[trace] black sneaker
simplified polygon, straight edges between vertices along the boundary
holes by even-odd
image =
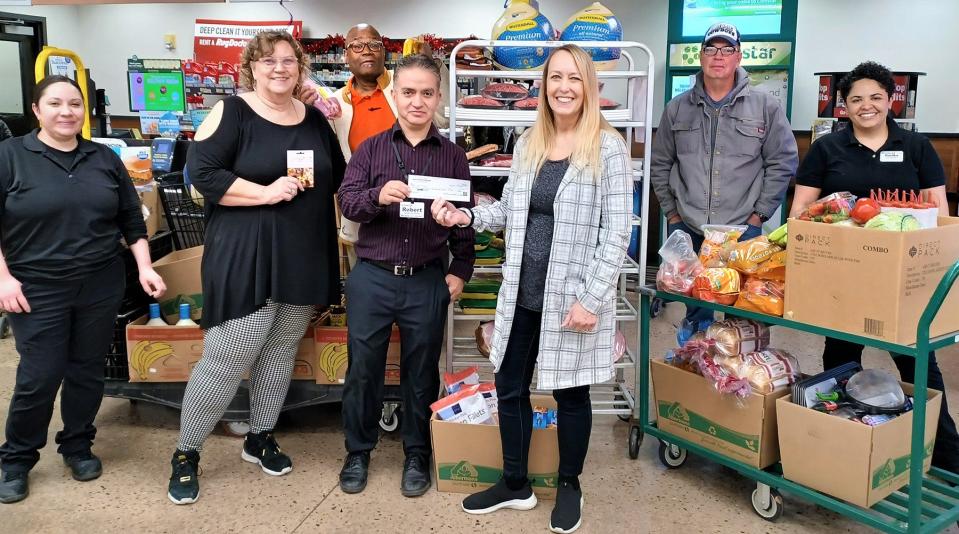
[[[409,454],[405,459],[401,483],[401,492],[404,497],[415,497],[423,495],[428,491],[431,485],[431,479],[429,469],[429,462],[422,456],[415,454]]]
[[[78,481],[88,481],[93,480],[101,476],[102,472],[102,464],[99,458],[89,451],[83,452],[63,457],[64,462],[70,469],[73,478]]]
[[[517,490],[510,490],[502,477],[496,484],[487,489],[469,496],[462,501],[462,509],[466,512],[472,514],[488,514],[504,508],[520,510],[529,510],[535,507],[537,503],[537,499],[528,482],[521,488]]]
[[[366,488],[368,477],[368,469],[370,461],[370,455],[368,451],[349,453],[346,458],[342,469],[339,476],[339,482],[341,490],[345,493],[353,494],[362,492]]]
[[[578,483],[573,483],[566,481],[561,481],[557,491],[556,501],[551,516],[549,528],[553,532],[561,534],[568,534],[574,532],[581,526],[582,518],[583,495]]]
[[[28,471],[20,472],[6,472],[4,471],[0,477],[0,503],[8,504],[18,502],[23,500],[27,497],[29,492],[28,485]]]
[[[293,466],[290,457],[283,453],[277,443],[271,431],[257,433],[247,433],[241,455],[243,460],[260,465],[261,469],[266,473],[273,476],[280,476],[289,473]]]
[[[198,480],[199,470],[199,453],[195,451],[183,451],[177,450],[174,454],[172,460],[172,472],[169,483],[168,498],[177,505],[190,504],[197,501],[199,494],[199,484]]]

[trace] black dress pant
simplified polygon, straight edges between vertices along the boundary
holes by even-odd
[[[942,392],[942,399],[936,439],[934,445],[932,465],[959,474],[959,435],[956,425],[949,412],[943,378],[934,353],[929,354],[927,387]],[[826,337],[823,359],[823,367],[827,370],[852,361],[861,363],[863,345]],[[890,353],[903,381],[907,383],[914,383],[915,375],[915,358],[908,356]]]
[[[61,388],[61,412],[64,428],[55,435],[59,453],[66,456],[87,451],[91,448],[96,432],[94,421],[102,399],[104,384],[104,364],[124,290],[124,264],[119,260],[80,281],[32,282],[21,280],[23,292],[31,308],[31,313],[10,313],[9,319],[20,358],[6,425],[6,441],[0,448],[0,461],[4,472],[28,472],[39,460],[39,450],[45,446],[57,391]]]
[[[533,425],[532,420],[533,415],[530,397],[530,387],[538,353],[542,313],[517,306],[515,310],[510,336],[501,366],[495,377],[498,405],[498,413],[503,456],[503,477],[511,487],[517,487],[528,479],[528,458]],[[582,473],[590,437],[592,417],[589,389],[587,385],[577,387],[553,390],[553,396],[557,403],[557,428],[560,463],[558,473],[561,480],[575,480]]]
[[[429,422],[431,415],[430,404],[438,399],[440,383],[439,364],[450,296],[443,269],[439,263],[407,277],[396,276],[391,272],[362,260],[350,273],[346,283],[349,358],[343,393],[343,417],[346,448],[348,452],[370,451],[376,446],[379,435],[378,424],[382,411],[385,366],[392,324],[398,325],[401,340],[400,385],[403,410],[401,432],[405,454],[429,458],[431,449]]]

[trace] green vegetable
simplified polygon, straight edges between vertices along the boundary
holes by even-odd
[[[868,221],[864,227],[867,229],[873,229],[887,231],[910,231],[919,230],[921,227],[917,219],[911,215],[893,211],[881,213]]]
[[[769,241],[778,245],[782,246],[786,246],[787,240],[787,224],[784,224],[769,234],[768,237]]]

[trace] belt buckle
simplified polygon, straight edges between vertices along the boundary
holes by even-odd
[[[410,276],[412,273],[412,268],[408,266],[396,265],[393,269],[393,274],[396,276]]]

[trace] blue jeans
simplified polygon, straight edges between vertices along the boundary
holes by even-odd
[[[694,250],[698,253],[704,241],[704,236],[700,233],[692,231],[683,221],[668,224],[667,229],[667,237],[677,230],[681,230],[689,234],[692,239]],[[714,316],[712,310],[693,306],[687,306],[685,320],[691,323],[695,324],[701,321],[713,319]],[[747,230],[740,236],[739,241],[745,241],[756,237],[762,234],[762,227],[747,224]]]

